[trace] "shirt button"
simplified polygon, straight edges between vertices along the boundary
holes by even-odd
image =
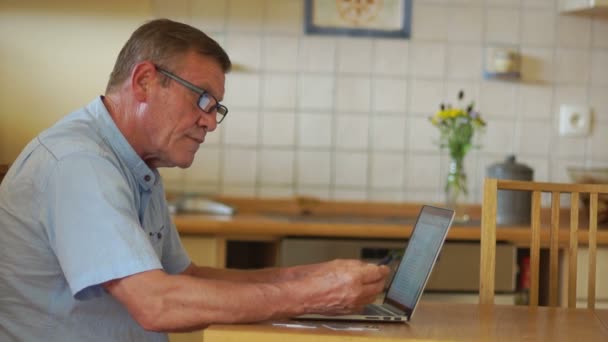
[[[148,182],[151,180],[151,176],[149,175],[145,175],[144,178],[145,181]]]

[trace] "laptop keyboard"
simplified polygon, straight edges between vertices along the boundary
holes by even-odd
[[[365,306],[362,314],[364,315],[381,316],[396,316],[395,314],[379,305],[378,305],[370,304],[372,305],[367,305]]]

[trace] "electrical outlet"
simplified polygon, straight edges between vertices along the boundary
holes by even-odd
[[[591,128],[591,111],[589,107],[583,106],[579,106],[561,105],[560,107],[559,130],[560,136],[579,137],[589,135]]]

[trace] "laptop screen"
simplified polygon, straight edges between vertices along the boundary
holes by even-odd
[[[453,217],[453,210],[423,206],[418,218],[404,254],[387,293],[385,302],[394,306],[406,312],[406,314],[411,314],[421,295],[443,244]]]

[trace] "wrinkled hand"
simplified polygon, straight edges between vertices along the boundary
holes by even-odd
[[[374,301],[379,293],[383,290],[386,278],[389,273],[388,267],[363,262],[359,260],[338,260],[307,266],[305,283],[310,296],[306,299],[305,311],[311,313],[336,314],[344,314],[358,312],[366,305]]]

